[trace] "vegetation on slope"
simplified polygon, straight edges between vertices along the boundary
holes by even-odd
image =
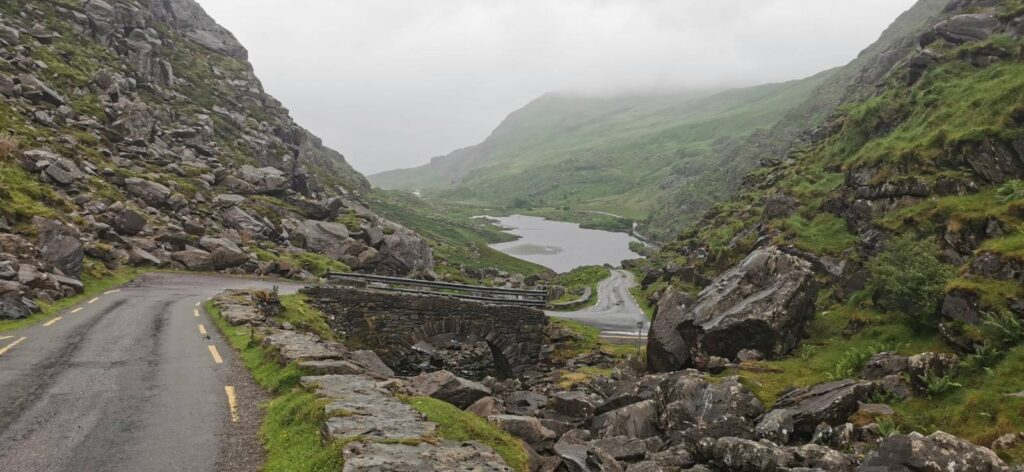
[[[401,399],[421,413],[430,421],[438,425],[438,435],[445,439],[453,441],[476,441],[491,447],[506,463],[513,470],[517,472],[525,472],[529,470],[527,454],[522,441],[498,429],[486,420],[472,413],[461,410],[457,407],[446,402],[429,397],[416,396]]]
[[[375,190],[369,198],[371,205],[381,216],[398,222],[415,231],[430,242],[437,262],[436,271],[440,274],[457,280],[465,277],[460,268],[464,267],[475,270],[494,268],[512,273],[531,275],[548,271],[544,267],[510,256],[490,248],[489,244],[513,240],[514,236],[504,232],[489,220],[477,216],[501,213],[497,209],[472,205],[440,202],[430,199],[421,198],[407,192]]]

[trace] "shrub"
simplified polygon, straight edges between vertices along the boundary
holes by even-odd
[[[0,135],[0,162],[6,161],[13,157],[17,151],[20,143],[18,139],[9,135],[3,134],[5,135]]]
[[[939,261],[936,255],[938,249],[934,243],[926,241],[918,241],[911,235],[904,235],[890,241],[885,250],[874,257],[867,264],[870,274],[867,287],[875,304],[881,309],[902,315],[913,329],[918,330],[934,327],[937,321],[938,305],[944,294],[945,285],[952,275],[952,268]]]
[[[896,351],[898,347],[894,344],[875,343],[865,346],[852,348],[846,351],[836,363],[831,372],[826,373],[831,380],[837,380],[849,378],[856,376],[873,356],[878,353]]]

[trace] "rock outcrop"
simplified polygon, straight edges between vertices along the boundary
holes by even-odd
[[[663,297],[648,336],[648,366],[655,371],[670,371],[692,366],[700,360],[712,356],[734,360],[742,349],[754,349],[771,357],[778,357],[789,352],[798,344],[806,325],[813,315],[817,286],[809,262],[772,248],[755,250],[741,263],[719,276],[689,304],[683,295],[669,294]]]

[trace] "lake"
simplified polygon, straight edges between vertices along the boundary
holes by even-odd
[[[519,236],[519,240],[489,245],[494,249],[512,256],[544,266],[560,273],[567,272],[579,266],[609,264],[613,266],[619,266],[622,260],[642,257],[629,249],[629,242],[638,240],[625,233],[580,228],[579,224],[548,220],[540,217],[513,215],[506,217],[487,217],[495,220],[511,234]]]

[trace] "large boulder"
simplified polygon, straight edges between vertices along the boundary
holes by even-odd
[[[181,264],[187,269],[193,271],[211,271],[215,269],[213,262],[212,256],[209,252],[199,249],[192,248],[172,253],[171,258],[175,261]]]
[[[442,370],[434,372],[421,374],[409,380],[407,388],[409,393],[414,395],[429,396],[450,403],[464,410],[478,400],[491,394],[491,390],[480,383],[458,377],[450,372]]]
[[[77,278],[81,276],[84,258],[84,247],[80,239],[80,233],[75,228],[57,221],[36,216],[32,218],[32,223],[38,233],[38,242],[37,247],[42,258],[57,268],[65,275]]]
[[[394,232],[386,236],[380,244],[377,255],[378,259],[373,272],[383,275],[401,276],[433,270],[434,262],[431,249],[429,243],[417,234],[407,229],[395,225]]]
[[[660,372],[671,371],[694,365],[695,360],[714,356],[734,360],[742,349],[755,349],[771,358],[782,356],[796,347],[813,315],[817,287],[810,262],[773,248],[755,250],[738,265],[719,276],[699,294],[694,304],[686,304],[684,294],[670,291],[663,297],[648,336],[648,363],[651,370]]]
[[[248,213],[238,206],[231,206],[221,210],[220,215],[224,225],[229,228],[234,229],[242,233],[253,237],[262,238],[270,237],[274,231],[261,221]]]
[[[159,183],[134,177],[125,179],[125,185],[129,194],[140,199],[150,206],[159,208],[168,206],[172,191],[167,187]]]
[[[221,238],[204,237],[200,239],[199,244],[202,248],[209,252],[214,269],[220,270],[237,267],[249,261],[249,255],[238,247],[235,243],[227,239]]]
[[[487,417],[488,422],[501,430],[521,439],[535,449],[547,449],[551,447],[555,437],[555,433],[541,424],[540,420],[534,417],[499,414]]]
[[[256,168],[250,165],[243,165],[235,172],[234,177],[250,185],[252,189],[253,193],[264,194],[270,194],[279,193],[289,188],[289,181],[283,171],[273,167],[268,167]]]
[[[952,471],[989,472],[1009,472],[1010,468],[991,450],[971,443],[940,431],[925,437],[915,433],[907,435],[896,435],[883,440],[879,446],[867,456],[859,468],[859,472],[948,472]]]
[[[641,401],[613,410],[595,417],[592,423],[592,429],[595,435],[600,438],[623,436],[633,438],[644,439],[657,436],[659,432],[658,425],[658,411],[656,402],[652,400]]]
[[[286,220],[285,225],[291,236],[291,243],[298,247],[325,255],[334,259],[341,259],[347,256],[357,256],[366,248],[363,244],[349,237],[349,232],[346,226],[342,224],[313,220]]]
[[[686,431],[704,437],[716,438],[726,436],[747,437],[752,436],[753,420],[763,413],[763,404],[734,376],[719,382],[709,382],[706,377],[692,370],[662,385],[658,390],[657,398],[660,406],[660,426],[663,431]]]
[[[978,13],[976,14],[964,14],[955,16],[936,25],[933,29],[936,34],[946,40],[956,44],[986,40],[1001,27],[1001,22],[995,14],[987,13]]]
[[[18,282],[12,281],[0,280],[0,320],[14,320],[26,318],[31,314],[30,308],[24,304],[22,296],[26,288]]]
[[[806,436],[814,433],[815,428],[821,423],[836,425],[845,423],[850,416],[858,411],[860,402],[864,401],[873,393],[875,386],[871,382],[848,379],[814,385],[810,387],[793,390],[781,396],[775,404],[775,409],[787,409],[792,416],[793,426],[793,431]]]
[[[119,235],[128,236],[134,236],[139,234],[145,227],[147,222],[145,218],[141,213],[128,209],[124,209],[113,214],[110,219],[111,226]]]
[[[714,460],[724,466],[726,470],[733,472],[757,472],[786,470],[796,462],[792,452],[769,442],[757,442],[745,439],[732,437],[724,437],[716,440],[711,449]]]

